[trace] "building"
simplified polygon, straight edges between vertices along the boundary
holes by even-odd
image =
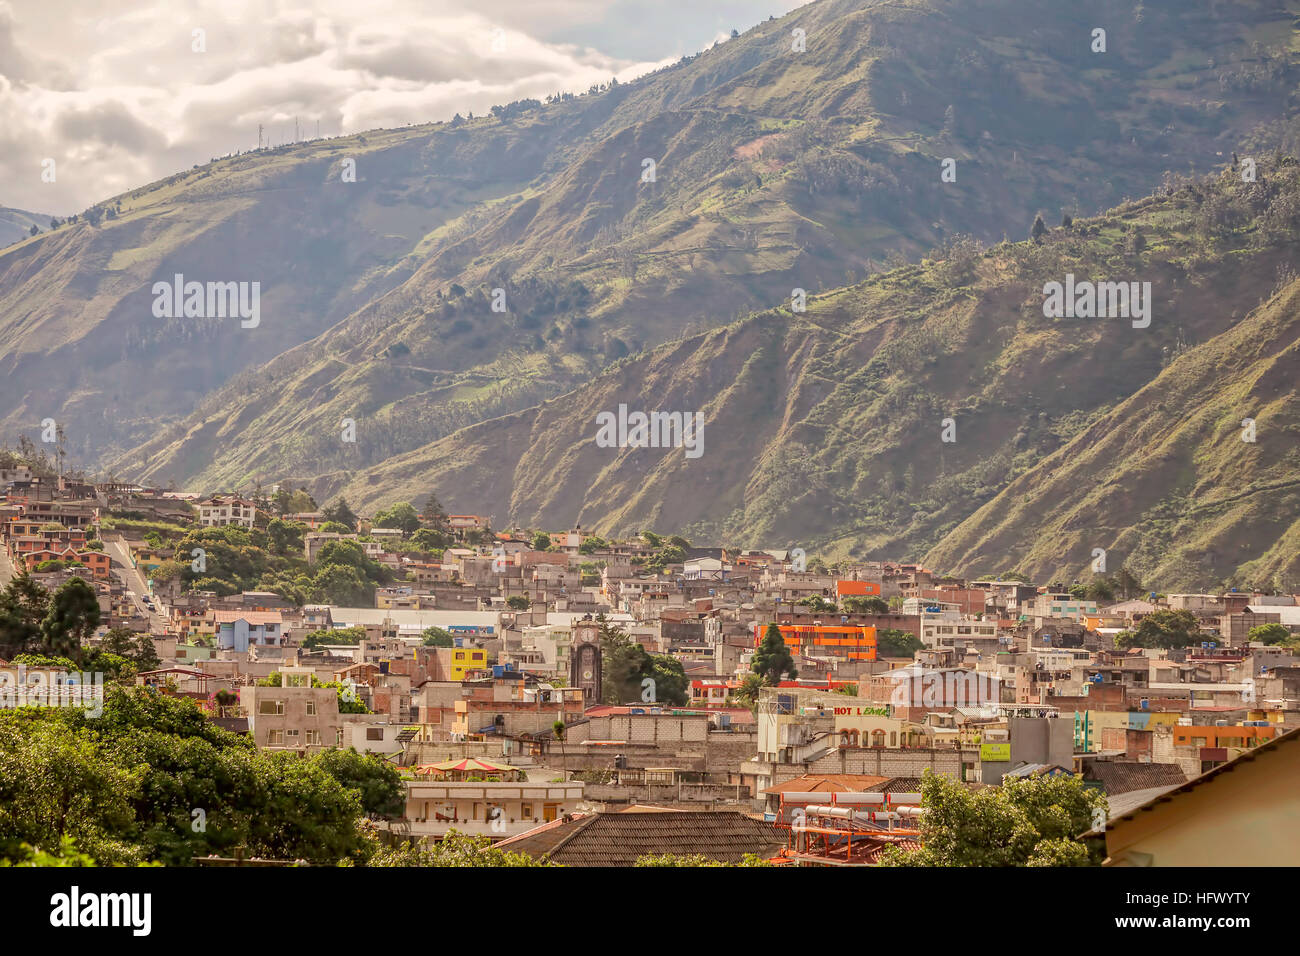
[[[279,611],[243,611],[215,610],[210,613],[213,621],[216,644],[219,649],[246,652],[250,645],[265,646],[282,646],[284,637],[282,617]]]
[[[499,843],[498,847],[569,867],[631,867],[642,857],[665,855],[699,856],[726,863],[738,863],[751,854],[764,858],[775,857],[787,841],[775,825],[732,810],[688,811],[636,806],[614,813],[596,813],[560,819]]]
[[[778,625],[780,633],[792,655],[813,658],[844,660],[871,661],[877,658],[877,632],[875,627],[840,625]],[[753,629],[755,648],[760,645],[767,631],[767,626],[755,623]]]
[[[1178,786],[1135,791],[1110,801],[1110,815],[1104,827],[1096,828],[1083,836],[1104,837],[1107,855],[1104,866],[1192,866],[1219,867],[1294,866],[1300,855],[1300,731],[1294,729]]]
[[[529,781],[524,771],[488,758],[468,758],[415,768],[413,777],[406,779],[407,800],[403,823],[396,828],[397,833],[415,838],[442,838],[449,830],[503,840],[572,814],[581,807],[584,785],[580,782],[545,782]]]
[[[287,667],[280,670],[280,685],[271,687],[254,685],[240,688],[239,694],[241,709],[246,713],[249,731],[259,748],[295,751],[304,754],[330,747],[340,746],[342,742],[342,726],[338,706],[338,691],[333,687],[312,687],[312,669]]]
[[[252,501],[236,496],[226,496],[218,495],[199,502],[200,524],[206,527],[237,525],[247,528],[253,528],[256,512],[256,506]]]

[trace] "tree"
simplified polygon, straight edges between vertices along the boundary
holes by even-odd
[[[141,671],[156,669],[161,663],[152,639],[148,634],[138,634],[126,628],[112,628],[103,636],[100,647],[101,655],[116,656],[131,662]]]
[[[302,555],[304,546],[304,536],[307,529],[306,525],[296,522],[289,522],[277,518],[271,520],[267,527],[268,544],[272,553],[280,556],[295,555]]]
[[[849,613],[872,614],[890,614],[890,608],[887,602],[879,597],[871,596],[850,596],[842,599],[844,610]]]
[[[1249,641],[1253,643],[1262,643],[1268,645],[1286,644],[1291,640],[1292,636],[1288,628],[1281,624],[1274,622],[1251,628],[1248,634]]]
[[[1197,643],[1202,639],[1199,623],[1191,611],[1184,610],[1160,609],[1144,617],[1135,631],[1124,631],[1114,637],[1115,646],[1121,648],[1137,647],[1146,648],[1181,648]]]
[[[377,527],[401,530],[406,535],[412,534],[420,528],[420,518],[414,507],[408,502],[398,502],[386,511],[381,511],[375,515],[374,523]]]
[[[533,550],[544,551],[548,549],[552,543],[550,536],[543,532],[536,532],[533,537],[531,543]]]
[[[24,571],[10,581],[0,594],[0,657],[8,659],[14,655],[29,650],[36,650],[41,644],[42,622],[49,610],[50,593]]]
[[[306,635],[303,640],[303,647],[311,649],[324,645],[350,645],[357,644],[365,638],[365,629],[362,625],[353,627],[333,629],[318,629]]]
[[[794,680],[798,675],[793,659],[777,624],[769,624],[762,641],[754,654],[751,670],[763,678],[770,685],[776,685],[785,675]]]
[[[808,607],[816,613],[832,613],[836,612],[837,608],[836,604],[819,595],[811,595],[796,602],[797,605]]]
[[[56,590],[51,599],[49,610],[41,625],[43,644],[47,653],[72,657],[79,668],[82,657],[82,645],[94,632],[100,622],[100,610],[95,589],[82,578],[73,577]]]
[[[567,777],[566,757],[563,746],[567,732],[567,728],[563,720],[557,719],[552,726],[552,730],[560,746],[562,766],[562,773]]]
[[[1081,780],[1067,775],[1030,777],[972,791],[960,783],[926,770],[922,782],[921,849],[910,852],[891,847],[881,862],[888,866],[996,866],[1099,865],[1105,849],[1096,843],[1090,846],[1077,841],[1078,836],[1092,829],[1095,816],[1106,811],[1106,798],[1100,791],[1085,788]]]
[[[445,509],[442,505],[436,494],[431,492],[426,499],[421,512],[422,519],[432,530],[445,532],[450,530],[449,518]]]
[[[507,606],[515,610],[520,611],[527,610],[531,605],[531,601],[527,595],[515,595],[507,598],[506,602]]]
[[[356,530],[358,519],[349,506],[344,497],[340,496],[335,503],[322,510],[322,517],[327,521],[337,522],[345,526],[350,532]]]
[[[494,847],[490,839],[480,835],[470,835],[451,830],[437,843],[406,844],[396,847],[379,847],[366,864],[371,867],[540,867],[557,865],[535,859],[527,854]]]
[[[101,864],[137,863],[144,854],[122,837],[133,828],[132,801],[140,796],[141,770],[118,766],[108,758],[107,745],[86,734],[75,734],[64,720],[45,716],[33,720],[11,710],[0,718],[0,858],[23,857],[23,846],[54,852],[70,837]]]
[[[1143,586],[1140,581],[1130,570],[1126,564],[1117,573],[1115,581],[1115,588],[1121,592],[1124,600],[1129,600],[1133,595],[1143,592]]]
[[[398,770],[376,753],[360,754],[353,747],[345,750],[330,748],[319,753],[320,764],[337,780],[357,794],[361,801],[362,808],[367,815],[374,817],[393,818],[401,815],[405,805],[405,788]]]
[[[420,528],[412,534],[410,540],[412,545],[422,551],[440,554],[453,542],[448,532],[427,528]]]
[[[772,867],[771,861],[753,853],[745,854],[740,862],[728,863],[709,858],[702,854],[693,854],[683,855],[667,853],[658,855],[649,854],[638,857],[633,866],[638,867]]]
[[[760,689],[766,685],[764,679],[760,675],[751,672],[743,677],[741,684],[733,696],[734,700],[740,705],[753,709],[756,705]]]
[[[924,643],[908,631],[890,628],[885,628],[877,632],[877,656],[888,658],[904,658],[913,659],[917,650],[923,649]]]
[[[452,647],[454,643],[453,635],[448,631],[440,627],[432,626],[422,632],[424,646],[443,647]]]
[[[1113,602],[1114,598],[1114,584],[1109,578],[1095,577],[1088,582],[1085,592],[1085,598],[1101,604]]]
[[[1030,238],[1035,242],[1041,242],[1042,236],[1046,234],[1048,230],[1043,220],[1041,215],[1037,215],[1031,229]]]

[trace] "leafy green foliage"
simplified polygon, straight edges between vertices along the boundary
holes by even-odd
[[[924,643],[909,632],[897,629],[885,628],[877,631],[877,656],[884,658],[914,658],[916,652],[924,647]]]
[[[689,682],[681,662],[667,655],[652,655],[620,629],[606,623],[602,619],[600,638],[602,654],[602,700],[607,703],[618,704],[648,702],[643,700],[643,695],[649,687],[654,686],[654,703],[684,706],[689,700]],[[645,679],[653,680],[653,685],[644,684]]]
[[[362,625],[345,628],[324,628],[313,631],[306,635],[303,640],[303,646],[312,649],[326,645],[355,645],[365,638],[365,629]]]
[[[424,646],[442,647],[452,647],[454,643],[453,635],[448,631],[442,628],[436,626],[432,626],[422,631],[423,643]]]
[[[1293,636],[1289,629],[1282,624],[1274,622],[1251,628],[1248,634],[1249,641],[1271,645],[1288,644],[1293,640]]]
[[[369,757],[327,750],[306,758],[289,753],[257,750],[249,738],[216,728],[191,701],[169,698],[144,690],[108,689],[101,717],[65,707],[0,712],[0,857],[21,861],[28,847],[51,854],[61,853],[67,838],[100,864],[136,863],[147,859],[183,865],[197,855],[226,854],[241,846],[249,855],[331,864],[343,859],[361,863],[373,849],[357,829],[363,813],[391,814],[402,791],[395,769]]]
[[[768,684],[774,686],[784,678],[795,679],[798,674],[793,658],[777,624],[769,624],[762,640],[754,655],[750,669]]]
[[[1161,608],[1144,617],[1135,631],[1123,631],[1114,637],[1115,647],[1126,648],[1136,647],[1147,648],[1179,648],[1198,643],[1202,640],[1200,625],[1194,614],[1186,610],[1174,610]]]
[[[1075,839],[1092,828],[1095,811],[1106,811],[1105,794],[1085,787],[1080,779],[1064,775],[1030,777],[972,791],[959,783],[926,770],[922,783],[922,814],[919,825],[923,848],[910,852],[891,847],[882,863],[886,865],[934,866],[1023,866],[1098,865],[1105,852],[1099,846],[1086,847]]]
[[[415,508],[408,502],[402,501],[396,503],[386,510],[380,511],[375,514],[373,521],[375,527],[401,530],[405,534],[412,534],[420,529],[420,517]]]
[[[634,865],[640,867],[772,867],[772,863],[756,854],[745,854],[740,862],[731,863],[715,860],[700,854],[674,854],[669,853],[657,855],[648,854],[638,857]]]
[[[58,588],[51,597],[48,611],[41,625],[42,640],[47,654],[68,656],[79,663],[82,658],[82,646],[98,626],[100,619],[100,609],[94,587],[81,578],[73,577]]]
[[[536,860],[526,854],[495,848],[487,837],[479,835],[469,835],[451,829],[438,843],[404,844],[397,847],[387,847],[377,850],[367,864],[373,867],[539,867],[556,865]]]

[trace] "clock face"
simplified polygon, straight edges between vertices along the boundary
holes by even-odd
[[[593,676],[593,672],[589,669],[583,672],[583,680],[591,680]]]

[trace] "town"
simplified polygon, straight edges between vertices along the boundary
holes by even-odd
[[[1161,593],[1126,569],[1071,582],[1033,582],[1006,571],[968,580],[902,561],[822,562],[811,548],[741,549],[707,546],[648,530],[617,541],[580,528],[495,529],[489,515],[446,514],[435,493],[360,516],[341,498],[320,507],[307,491],[284,485],[210,496],[60,475],[9,455],[0,465],[0,704],[32,704],[31,686],[51,688],[95,671],[97,695],[125,693],[171,700],[225,731],[250,737],[259,751],[311,756],[338,749],[366,756],[400,778],[400,805],[366,819],[376,841],[412,854],[470,839],[478,851],[564,866],[1104,863],[1108,865],[1272,864],[1295,861],[1296,740],[1300,740],[1300,606],[1292,593]],[[1018,812],[1048,787],[1055,802],[1075,801],[1070,829],[1020,848],[936,840],[935,801],[1001,801]],[[247,862],[238,849],[194,858],[199,865]]]

